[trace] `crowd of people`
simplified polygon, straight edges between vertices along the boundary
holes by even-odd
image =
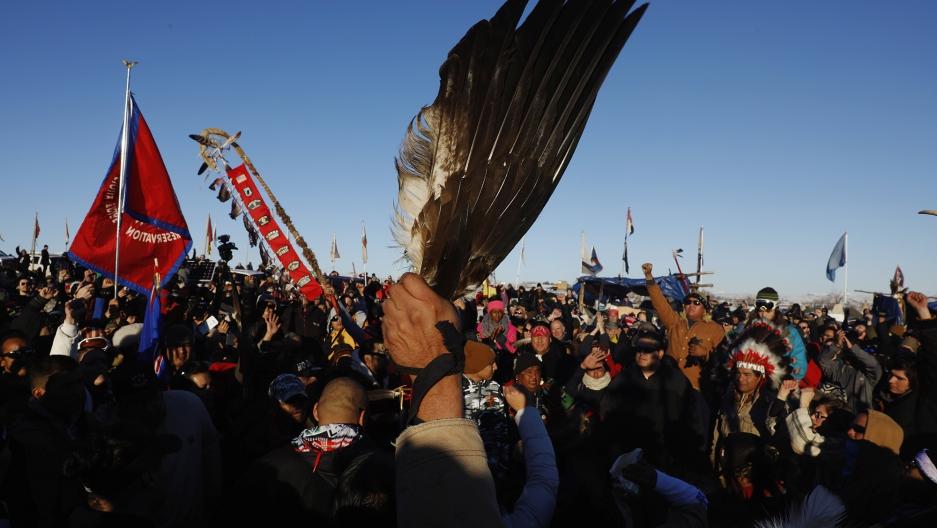
[[[935,526],[937,517],[937,320],[922,293],[905,292],[837,322],[822,307],[782,306],[778,292],[766,286],[750,302],[732,306],[691,288],[682,299],[666,298],[645,263],[646,292],[586,303],[568,290],[499,286],[494,293],[442,300],[415,274],[394,278],[328,276],[323,298],[306,300],[278,270],[230,270],[223,264],[206,277],[204,259],[189,259],[162,293],[158,348],[152,357],[140,352],[148,297],[73,264],[13,267],[0,271],[0,517],[13,526],[203,526],[298,522],[319,526],[678,526],[776,526],[806,518],[816,525]]]

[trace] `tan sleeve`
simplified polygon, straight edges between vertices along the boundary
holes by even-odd
[[[660,320],[667,330],[677,323],[679,316],[675,313],[663,294],[659,286],[653,281],[648,281],[646,288],[647,288],[652,304]]]
[[[396,452],[397,518],[400,527],[428,527],[473,526],[498,527],[503,525],[496,499],[494,483],[488,467],[484,446],[474,422],[464,419],[456,418],[428,422],[410,427],[397,437]]]

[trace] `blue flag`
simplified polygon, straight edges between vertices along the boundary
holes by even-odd
[[[829,281],[835,281],[835,270],[845,265],[847,260],[847,233],[844,233],[834,247],[828,261],[826,268],[826,275]]]
[[[587,273],[594,276],[603,270],[603,267],[598,259],[596,251],[593,245],[590,261],[588,262],[584,260],[582,262],[582,272]]]
[[[157,354],[160,332],[161,315],[160,292],[159,288],[154,285],[150,292],[139,342],[139,360],[144,364],[148,363],[153,365],[154,371],[158,379],[162,380],[168,372],[168,366],[162,356]]]

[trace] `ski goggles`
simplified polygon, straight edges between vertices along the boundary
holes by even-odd
[[[774,301],[762,299],[756,299],[755,304],[756,308],[760,310],[763,309],[767,311],[773,310],[775,308],[776,304]]]

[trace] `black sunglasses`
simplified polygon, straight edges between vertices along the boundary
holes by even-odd
[[[867,427],[856,424],[852,424],[849,428],[859,434],[863,434],[863,436],[866,432],[866,428]]]
[[[684,301],[684,305],[694,305],[698,306],[703,304],[699,299],[693,298],[689,298]]]

